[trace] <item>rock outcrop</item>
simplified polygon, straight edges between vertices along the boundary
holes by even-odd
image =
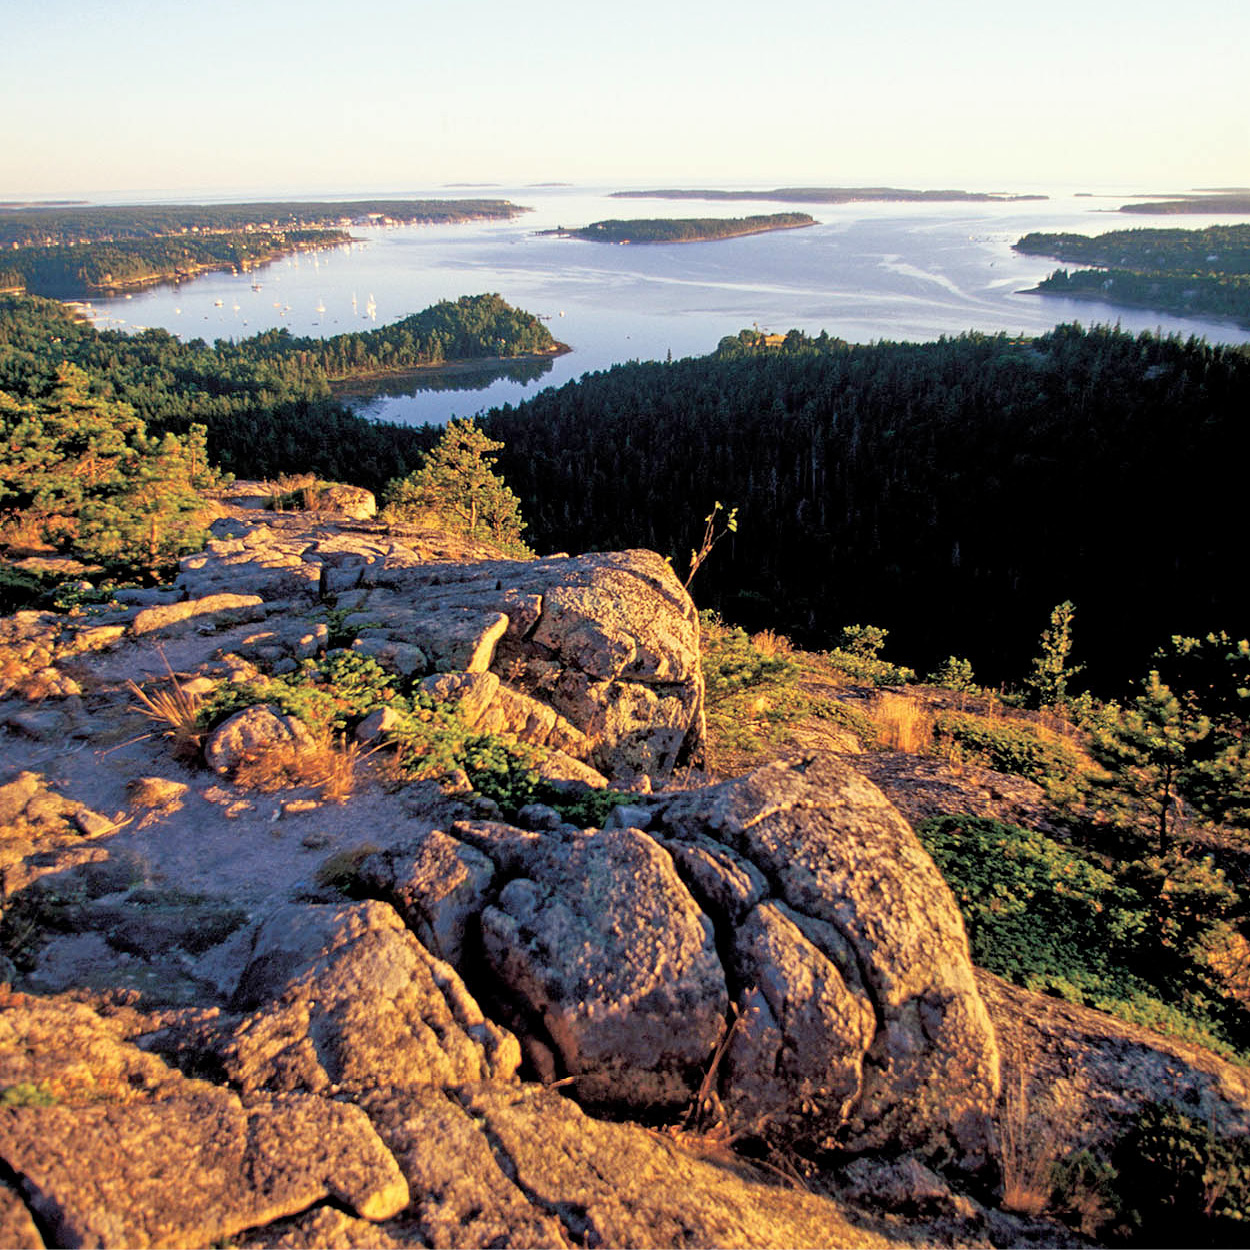
[[[784,1143],[800,1139],[847,1151],[919,1152],[927,1161],[990,1177],[994,1168],[991,1114],[999,1090],[995,1036],[974,984],[962,923],[952,896],[910,829],[872,785],[832,756],[771,765],[736,781],[689,793],[656,796],[633,812],[647,828],[535,832],[487,822],[463,822],[365,864],[367,880],[433,931],[451,924],[465,977],[514,1010],[514,1021],[538,1066],[548,1054],[549,1076],[571,1077],[580,1101],[641,1110],[692,1102],[727,1030],[732,1029],[714,1088],[732,1129]],[[432,858],[447,865],[446,876],[428,871]]]
[[[373,532],[341,531],[325,534],[293,526],[289,518],[277,517],[266,523],[225,519],[206,553],[185,559],[177,583],[187,602],[139,610],[129,627],[139,633],[181,613],[187,620],[227,613],[289,618],[285,628],[270,627],[249,646],[269,648],[262,660],[297,659],[318,644],[306,621],[309,599],[331,597],[355,648],[405,676],[429,674],[437,695],[459,701],[470,721],[486,731],[507,731],[587,763],[622,786],[667,777],[677,762],[699,752],[702,732],[702,679],[698,659],[698,623],[692,605],[666,562],[646,551],[528,561],[427,562],[411,547]]]
[[[0,714],[11,770],[0,775],[0,888],[5,906],[0,1008],[0,1241],[17,1245],[256,1246],[891,1245],[891,1226],[848,1211],[834,1193],[832,1159],[857,1200],[946,1218],[945,1240],[1008,1243],[1012,1231],[979,1207],[999,1175],[992,1119],[999,1090],[999,1050],[985,998],[1012,1039],[1011,1064],[1086,1053],[1082,1016],[1010,1032],[1015,991],[974,978],[957,906],[897,808],[845,759],[817,751],[699,790],[664,788],[701,747],[703,694],[695,610],[665,562],[647,551],[516,561],[434,533],[391,532],[367,522],[368,501],[345,502],[361,520],[233,509],[207,551],[185,560],[175,589],[132,591],[78,616],[30,612],[0,622]],[[465,773],[406,785],[364,760],[395,722],[382,707],[352,729],[362,778],[346,803],[264,787],[236,769],[257,754],[327,749],[279,706],[253,705],[216,729],[197,768],[173,752],[163,723],[138,714],[132,680],[169,682],[190,704],[221,685],[291,671],[335,642],[372,657],[478,734],[515,734],[568,791],[507,811],[474,795]],[[1250,1092],[1225,1070],[1204,1070],[1185,1087],[1239,1128],[1250,1123]],[[1143,1089],[1170,1060],[1140,1044],[1086,1062],[1099,1078]],[[804,1168],[815,1193],[789,1186],[728,1148],[738,1140]],[[594,828],[568,817],[608,783],[631,793]]]
[[[407,1206],[411,1194],[395,1161],[360,1108],[326,1099],[300,1097],[244,1101],[228,1088],[189,1078],[124,1040],[120,1022],[108,1022],[83,1005],[18,996],[0,1005],[0,1082],[10,1094],[0,1108],[0,1153],[40,1226],[57,1246],[171,1246],[208,1244],[334,1198],[371,1221],[389,1218]]]

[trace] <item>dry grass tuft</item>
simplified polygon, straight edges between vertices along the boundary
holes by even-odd
[[[933,743],[934,720],[928,709],[919,701],[906,695],[884,693],[876,699],[871,715],[879,728],[879,740],[886,748],[914,754],[929,750]]]
[[[1028,1079],[1024,1067],[1020,1065],[1014,1081],[1007,1082],[1003,1094],[1003,1109],[999,1126],[1003,1175],[1003,1208],[1021,1215],[1036,1217],[1047,1209],[1052,1191],[1051,1174],[1059,1153],[1053,1140],[1041,1124],[1031,1122]]]
[[[793,648],[790,639],[784,635],[777,634],[769,628],[750,636],[750,643],[763,655],[770,658],[780,655],[792,655]]]
[[[185,692],[170,670],[167,678],[168,686],[149,693],[132,680],[127,680],[126,687],[138,702],[130,707],[163,728],[157,731],[172,740],[174,754],[181,758],[192,758],[200,752],[203,735],[197,719],[202,701],[199,695]]]
[[[1031,1218],[1062,1208],[1069,1215],[1079,1213],[1083,1227],[1092,1230],[1106,1214],[1100,1207],[1097,1193],[1073,1190],[1070,1183],[1064,1183],[1065,1194],[1058,1191],[1065,1160],[1070,1158],[1075,1147],[1072,1133],[1082,1120],[1082,1100],[1075,1086],[1064,1078],[1047,1080],[1041,1097],[1037,1096],[1033,1069],[1027,1061],[1004,1064],[1004,1075],[1011,1074],[1004,1084],[997,1123],[1003,1176],[1002,1209]]]
[[[319,783],[323,800],[343,804],[353,793],[357,782],[357,769],[368,753],[359,742],[340,738],[337,744],[331,745],[322,760],[323,776]]]
[[[305,786],[318,787],[322,799],[340,804],[350,798],[357,785],[359,764],[372,752],[364,749],[360,743],[342,738],[335,739],[325,731],[312,745],[293,743],[279,745],[244,760],[235,768],[234,781],[239,787],[269,793],[285,789]]]

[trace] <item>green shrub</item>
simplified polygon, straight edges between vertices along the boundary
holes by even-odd
[[[767,655],[754,644],[742,628],[725,625],[714,613],[704,612],[701,616],[702,662],[706,693],[709,700],[720,703],[737,694],[766,685],[790,687],[799,675],[799,666],[790,656],[782,654]]]
[[[979,816],[940,816],[921,822],[915,829],[956,896],[965,920],[974,963],[1025,987],[1098,1009],[1236,1058],[1249,1039],[1245,1012],[1224,997],[1214,980],[1204,978],[1195,949],[1218,920],[1225,883],[1194,880],[1174,891],[1150,889],[1135,864],[1117,874],[1080,851],[1038,833]],[[1168,909],[1179,906],[1184,914],[1168,922]],[[1168,893],[1180,893],[1181,903],[1168,899]]]
[[[879,687],[902,685],[915,680],[916,675],[914,670],[882,660],[879,655],[889,631],[881,627],[857,624],[843,627],[838,646],[826,653],[826,659],[836,668],[854,681]]]
[[[22,1082],[3,1088],[0,1092],[0,1106],[9,1107],[49,1107],[57,1104],[58,1098],[46,1081],[37,1083],[31,1082]]]
[[[916,680],[915,670],[875,658],[868,658],[837,648],[825,653],[825,659],[854,682],[880,687],[904,685]]]
[[[1144,1105],[1112,1153],[1123,1232],[1135,1244],[1165,1246],[1245,1246],[1250,1239],[1250,1137],[1217,1137],[1208,1123],[1170,1103],[1153,1103]]]
[[[5,615],[36,606],[45,595],[51,580],[45,575],[30,573],[8,566],[0,565],[0,615]]]
[[[954,891],[964,915],[974,960],[982,967],[1038,990],[1069,989],[1090,978],[1092,967],[1111,949],[1130,947],[1145,923],[1145,908],[1130,895],[1117,899],[1115,878],[1065,846],[1040,833],[983,817],[943,816],[920,822],[916,831]]]
[[[335,651],[318,660],[305,660],[297,672],[220,686],[201,708],[199,718],[201,729],[207,732],[238,711],[257,704],[272,704],[283,714],[292,715],[315,728],[341,735],[377,706],[395,705],[400,696],[396,688],[399,679],[388,673],[375,659],[348,651]]]
[[[952,655],[942,662],[934,672],[928,675],[925,680],[927,684],[941,688],[964,693],[976,693],[980,689],[974,679],[973,668],[970,661]]]
[[[976,760],[997,771],[1024,777],[1043,786],[1053,802],[1070,802],[1078,798],[1086,786],[1087,770],[1075,748],[1063,739],[1047,733],[1027,721],[1016,719],[989,720],[985,718],[957,712],[945,712],[937,721],[935,733],[939,740],[946,739],[960,748],[964,758]]]

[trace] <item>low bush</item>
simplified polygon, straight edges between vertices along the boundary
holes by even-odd
[[[1075,748],[1065,739],[1026,720],[1012,718],[995,720],[952,711],[941,714],[936,723],[935,733],[939,741],[957,747],[963,759],[972,760],[997,771],[1024,777],[1041,785],[1053,803],[1069,803],[1077,800],[1088,786],[1089,768]]]
[[[878,626],[854,624],[843,627],[838,647],[825,653],[826,660],[853,681],[878,687],[904,685],[916,679],[915,671],[881,659],[880,654],[889,631]]]
[[[917,673],[912,669],[873,657],[866,657],[838,648],[834,648],[824,653],[824,658],[834,667],[855,683],[877,687],[900,686],[914,681]]]
[[[1119,1202],[1119,1236],[1135,1244],[1155,1246],[1245,1246],[1250,1239],[1250,1137],[1218,1137],[1207,1122],[1169,1103],[1148,1103],[1140,1109],[1129,1129],[1112,1152],[1111,1163],[1115,1170],[1114,1190]]]
[[[975,964],[1028,988],[1083,1004],[1237,1058],[1250,1044],[1250,1024],[1243,1009],[1224,994],[1216,978],[1205,975],[1199,949],[1220,926],[1231,893],[1218,870],[1177,864],[1146,866],[1132,864],[1116,873],[1112,865],[1042,834],[983,817],[940,816],[921,822],[915,829],[953,891],[964,917]]]
[[[930,674],[925,679],[926,684],[961,693],[977,693],[981,690],[974,680],[973,666],[970,661],[952,655],[945,660]]]
[[[794,652],[787,639],[767,631],[750,637],[740,628],[726,624],[713,611],[700,614],[709,767],[715,772],[733,774],[773,758],[791,740],[791,729],[798,721],[827,722],[852,733],[863,745],[876,745],[879,733],[878,725],[867,713],[821,691],[838,677],[820,656]]]

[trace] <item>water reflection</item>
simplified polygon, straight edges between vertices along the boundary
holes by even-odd
[[[425,392],[481,392],[500,380],[528,386],[551,374],[554,361],[549,358],[511,361],[502,364],[470,363],[448,369],[426,369],[384,377],[360,378],[331,384],[331,390],[338,397],[348,401],[386,397],[414,397]]]

